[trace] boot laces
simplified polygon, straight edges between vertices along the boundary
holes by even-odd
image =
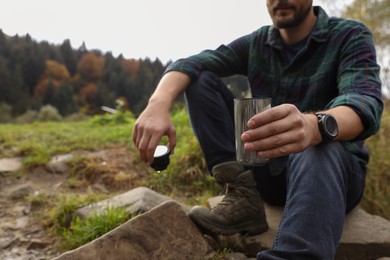
[[[238,197],[239,198],[246,197],[245,189],[246,188],[241,186],[243,185],[237,184],[226,184],[225,187],[224,195],[225,195],[221,202],[216,205],[211,211],[217,211],[223,209],[227,206],[231,205],[236,202]]]

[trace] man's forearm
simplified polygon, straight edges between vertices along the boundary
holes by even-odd
[[[183,73],[175,71],[171,71],[164,75],[160,81],[155,91],[149,100],[149,104],[158,105],[162,109],[169,110],[177,96],[184,91],[191,82],[191,78],[187,75]]]
[[[335,117],[338,124],[339,129],[339,133],[335,140],[344,141],[348,141],[353,139],[359,135],[364,131],[364,126],[360,118],[354,110],[348,106],[337,106],[324,112],[331,114]]]

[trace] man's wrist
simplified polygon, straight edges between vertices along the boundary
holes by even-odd
[[[318,126],[320,133],[322,137],[322,142],[328,142],[333,140],[337,137],[339,132],[339,128],[336,120],[331,114],[323,113],[316,113],[316,114],[318,121]]]
[[[157,107],[161,110],[170,111],[170,109],[172,105],[171,98],[169,97],[165,97],[158,95],[154,95],[149,99],[148,104],[148,106]]]
[[[311,145],[316,145],[321,143],[322,141],[322,137],[318,124],[318,119],[316,114],[312,113],[308,113],[307,116],[307,118],[310,123],[312,131],[311,140]]]

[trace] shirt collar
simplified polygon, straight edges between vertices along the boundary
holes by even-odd
[[[328,24],[329,18],[325,11],[319,6],[314,6],[314,11],[317,16],[317,20],[315,25],[309,37],[309,40],[312,39],[318,42],[322,42],[326,41],[329,29],[328,28]],[[278,49],[282,49],[283,45],[283,43],[279,33],[279,30],[272,26],[270,26],[270,28],[268,32],[268,37],[267,44],[273,47]]]

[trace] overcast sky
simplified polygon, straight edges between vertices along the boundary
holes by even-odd
[[[73,47],[78,48],[84,40],[88,49],[98,49],[104,52],[111,51],[115,57],[121,53],[127,58],[143,58],[148,57],[152,59],[158,58],[164,62],[193,54],[205,49],[213,49],[224,43],[228,43],[238,37],[251,32],[263,25],[271,23],[264,0],[136,0],[66,0],[0,0],[1,5],[0,26],[3,32],[11,36],[17,34],[21,36],[29,33],[32,38],[38,41],[46,40],[51,43],[60,44],[66,39],[70,40]]]

